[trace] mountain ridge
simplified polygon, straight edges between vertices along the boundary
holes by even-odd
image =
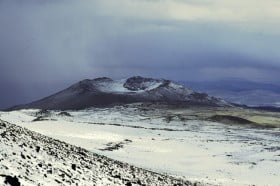
[[[57,110],[75,110],[84,109],[90,107],[108,106],[118,104],[127,104],[141,102],[153,102],[171,104],[201,105],[216,106],[229,106],[230,104],[221,99],[209,96],[205,93],[200,93],[196,92],[170,80],[149,78],[138,76],[134,76],[126,79],[116,80],[106,77],[92,79],[85,79],[76,83],[65,89],[47,97],[27,104],[15,106],[6,110],[14,110],[30,108]]]

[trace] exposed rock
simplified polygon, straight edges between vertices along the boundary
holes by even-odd
[[[45,109],[43,109],[39,110],[36,114],[36,117],[49,117],[51,114],[51,112]]]
[[[75,172],[76,169],[76,164],[72,164],[71,167]]]
[[[132,142],[132,140],[126,139],[125,140],[117,143],[109,142],[111,143],[106,144],[106,147],[102,149],[100,149],[98,150],[105,151],[112,151],[120,149],[124,147],[124,145],[125,145]]]
[[[160,83],[161,81],[162,80],[158,80],[150,78],[146,78],[139,76],[133,76],[135,77],[128,78],[124,84],[123,86],[129,90],[136,91],[140,90],[144,90],[148,88],[153,83]]]
[[[9,185],[12,186],[20,186],[21,185],[19,179],[15,176],[11,177],[13,176],[5,175],[0,175],[0,176],[5,178],[4,183]]]
[[[61,112],[57,115],[61,116],[65,116],[69,117],[73,116],[69,113],[64,111],[65,112]]]

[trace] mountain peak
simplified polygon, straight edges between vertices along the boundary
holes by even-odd
[[[106,77],[99,77],[101,78],[96,78],[91,81],[100,82],[107,82],[114,81],[110,78]]]
[[[123,86],[129,90],[133,91],[146,90],[151,87],[151,86],[156,85],[160,86],[163,82],[163,80],[160,80],[151,78],[147,78],[140,76],[134,76],[129,78],[125,81],[125,82]]]
[[[87,79],[83,79],[85,80],[80,81],[77,83],[69,87],[68,89],[64,90],[65,91],[69,90],[74,91],[92,91],[94,87],[93,86],[91,82],[91,80]]]

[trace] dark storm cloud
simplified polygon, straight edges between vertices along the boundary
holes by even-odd
[[[271,81],[276,78],[280,67],[279,62],[278,46],[280,42],[279,29],[275,24],[268,25],[261,23],[254,27],[252,23],[240,24],[240,20],[247,17],[234,17],[227,13],[223,16],[223,21],[219,22],[220,11],[212,11],[219,13],[209,15],[209,8],[219,10],[218,0],[196,1],[182,0],[170,1],[148,0],[144,1],[136,0],[105,1],[97,0],[86,0],[82,1],[68,0],[41,0],[11,1],[1,0],[0,5],[0,82],[1,89],[0,98],[0,107],[4,107],[19,103],[27,102],[52,93],[81,79],[102,76],[108,76],[118,78],[134,75],[143,75],[155,77],[170,78],[176,80],[203,80],[228,77],[240,77],[253,80],[259,77],[266,81]],[[220,5],[227,7],[227,3]],[[188,10],[183,12],[181,8]]]

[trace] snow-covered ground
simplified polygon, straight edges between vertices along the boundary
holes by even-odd
[[[166,175],[160,174],[135,167],[129,164],[110,159],[104,156],[96,154],[80,147],[74,146],[37,133],[13,124],[0,120],[0,185],[3,186],[54,186],[58,185],[63,186],[67,185],[98,186],[135,186],[139,185],[164,186],[174,185],[195,186],[203,186],[206,184],[196,183],[192,183],[186,180],[176,178]]]
[[[166,173],[171,175],[185,178],[192,181],[200,181],[217,185],[280,185],[280,133],[279,129],[263,129],[247,128],[239,126],[231,126],[207,121],[191,120],[183,120],[178,113],[185,114],[192,111],[186,109],[176,113],[172,118],[166,117],[175,112],[172,110],[142,110],[136,107],[113,107],[115,108],[91,109],[79,111],[67,111],[72,116],[67,116],[59,112],[41,113],[38,114],[38,110],[25,110],[0,113],[0,119],[19,125],[40,133],[87,149],[102,155],[161,173]],[[36,117],[38,121],[33,121]]]

